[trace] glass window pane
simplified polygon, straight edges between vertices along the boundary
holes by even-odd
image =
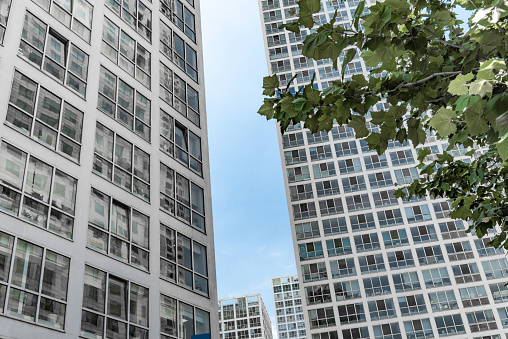
[[[12,284],[28,290],[38,292],[41,272],[43,248],[24,241],[20,239],[18,239],[15,255],[11,280]]]
[[[46,33],[47,25],[32,15],[31,13],[27,12],[25,16],[24,24],[22,34],[22,38],[24,39],[38,49],[38,50],[43,51],[44,47],[44,43],[46,39]]]
[[[209,313],[200,309],[196,308],[195,310],[196,322],[196,334],[203,334],[210,333],[210,320]]]
[[[147,249],[149,248],[149,217],[135,210],[132,210],[132,239],[133,243],[141,246]]]
[[[174,190],[174,170],[173,170],[166,166],[161,163],[161,167],[160,188],[161,192],[167,195],[173,199],[175,195]]]
[[[111,232],[129,241],[130,212],[130,208],[116,201],[113,201],[112,209],[111,224]]]
[[[62,123],[61,126],[61,133],[72,139],[77,142],[81,142],[82,129],[83,125],[83,112],[78,110],[67,103],[64,104]]]
[[[130,172],[132,167],[132,144],[126,140],[118,136],[117,136],[116,140],[115,149],[115,164],[126,170]]]
[[[103,228],[108,229],[109,225],[109,216],[110,200],[109,196],[105,195],[102,193],[94,189],[92,189],[91,197],[90,201],[89,220],[92,223]]]
[[[162,225],[160,227],[160,243],[161,257],[162,257],[171,261],[176,262],[176,235],[175,231]]]
[[[42,293],[48,296],[65,301],[67,298],[67,294],[70,259],[51,251],[47,250],[45,260],[42,288]]]
[[[82,80],[85,81],[87,80],[88,66],[88,55],[73,45],[71,47],[69,66],[70,71],[76,75]]]
[[[74,214],[75,208],[75,199],[77,187],[77,180],[63,173],[56,169],[55,181],[53,189],[52,201],[52,205],[70,214]]]
[[[148,326],[148,321],[149,291],[147,288],[131,283],[130,290],[130,322],[136,324],[144,326]]]
[[[36,117],[47,125],[54,129],[58,129],[59,125],[60,115],[60,111],[62,100],[57,96],[51,93],[45,89],[41,87],[39,94],[38,104]]]
[[[191,132],[189,134],[189,150],[190,154],[199,160],[201,160],[201,140],[198,136]]]
[[[128,299],[127,290],[127,281],[122,280],[115,277],[109,276],[108,293],[108,309],[107,314],[126,320],[127,318],[127,297]]]
[[[81,335],[86,337],[95,338],[102,338],[104,329],[104,317],[88,311],[83,311],[81,321]]]
[[[14,242],[14,237],[4,233],[0,232],[0,281],[7,282],[9,274],[12,255]],[[2,299],[2,292],[0,290],[0,310],[2,310],[4,305],[2,302],[5,299]],[[4,294],[3,298],[5,298]]]
[[[66,305],[47,298],[41,297],[40,302],[39,314],[38,319],[38,323],[58,329],[64,329],[65,321]]]
[[[177,239],[178,245],[177,247],[178,255],[177,254],[179,264],[184,266],[189,269],[192,269],[192,258],[191,239],[187,237],[180,234]]]
[[[0,180],[2,183],[15,188],[21,190],[22,187],[23,177],[25,170],[25,166],[27,158],[27,154],[12,146],[4,142],[2,142],[0,146],[0,172],[1,176]]]
[[[27,176],[25,184],[25,193],[28,194],[37,199],[47,203],[49,202],[49,196],[50,192],[53,168],[50,166],[35,158],[31,157],[28,165]]]
[[[206,247],[194,241],[193,248],[194,270],[196,272],[205,276],[207,276],[207,260]]]
[[[187,206],[191,205],[190,204],[189,180],[176,173],[176,197],[179,202],[181,202]]]
[[[83,307],[87,308],[103,313],[105,312],[105,305],[106,283],[106,273],[94,268],[89,266],[85,266],[84,286],[83,299]]]
[[[190,339],[194,333],[194,324],[193,307],[184,303],[180,302],[179,305],[179,321],[181,337],[183,339]]]
[[[170,335],[176,336],[177,332],[177,301],[171,297],[161,296],[160,311],[161,332]]]
[[[193,183],[191,184],[192,204],[192,209],[196,211],[201,214],[205,214],[204,209],[204,190]]]
[[[35,321],[36,310],[37,306],[37,295],[29,293],[12,288],[10,291],[9,299],[7,308],[8,314],[13,316],[18,317],[24,320]]]
[[[149,182],[150,180],[150,155],[147,153],[136,147],[134,153],[134,175],[135,175],[145,181]]]
[[[132,114],[134,113],[134,92],[133,88],[121,80],[120,81],[118,93],[118,105],[123,108],[127,111]]]
[[[19,108],[28,113],[33,114],[35,106],[35,102],[37,89],[37,83],[36,83],[17,71],[16,70],[14,77],[10,98],[10,102]]]
[[[113,161],[113,155],[114,135],[113,131],[110,130],[98,123],[96,128],[95,147],[95,152],[109,161]]]

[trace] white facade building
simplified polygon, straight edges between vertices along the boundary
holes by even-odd
[[[270,319],[260,294],[255,294],[243,296],[220,299],[218,302],[218,309],[220,336],[221,339],[244,339],[251,338],[272,339],[272,328]]]
[[[305,327],[305,315],[302,304],[301,288],[297,274],[296,275],[288,276],[272,278],[272,288],[274,300],[274,304],[276,315],[276,328],[279,339],[297,338],[298,339],[306,339],[307,335]]]
[[[283,136],[279,134],[279,143],[299,279],[302,286],[303,305],[311,339],[350,338],[400,339],[431,338],[505,338],[508,326],[508,263],[504,251],[485,246],[489,238],[480,240],[466,233],[467,224],[449,219],[450,205],[445,201],[428,198],[403,201],[394,197],[395,184],[408,184],[420,176],[415,167],[417,152],[410,143],[393,142],[382,157],[370,151],[364,141],[355,139],[353,130],[347,127],[335,125],[329,133],[312,133],[297,124],[289,128]],[[303,41],[309,30],[296,34],[277,28],[281,24],[293,20],[297,0],[259,0],[268,67],[271,74],[277,74],[283,87],[296,74],[291,90],[308,83],[316,73],[315,85],[320,89],[328,88],[330,81],[340,78],[340,71],[333,69],[331,60],[318,61],[310,60],[301,55]],[[322,9],[313,17],[320,23],[327,22],[338,9],[337,24],[349,26],[359,1],[321,1]],[[358,58],[347,64],[345,78],[358,74],[369,75],[363,60]],[[426,145],[433,154],[445,151],[448,144],[438,140],[429,132]],[[451,154],[467,161],[464,149],[452,149]],[[388,109],[388,104],[377,104],[377,110]]]
[[[212,333],[212,338],[218,338],[217,300],[202,52],[200,0],[0,0],[0,186],[0,338],[125,338],[190,339],[193,334]]]

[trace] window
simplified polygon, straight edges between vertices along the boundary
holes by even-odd
[[[403,316],[418,314],[427,313],[427,310],[423,294],[419,294],[417,295],[410,295],[402,297],[398,297],[398,302],[402,317]]]
[[[478,286],[468,287],[459,289],[459,292],[464,308],[482,305],[488,305],[489,301],[486,289],[482,284]],[[493,291],[492,284],[491,289],[495,302],[497,302],[496,295]]]
[[[364,289],[366,297],[382,295],[387,294],[391,294],[390,284],[387,276],[377,276],[379,277],[365,278],[363,280]]]
[[[362,322],[366,321],[365,312],[364,308],[363,303],[357,303],[353,304],[342,305],[338,306],[339,320],[341,325],[355,323]]]
[[[282,19],[282,15],[280,10],[273,10],[275,11],[265,12],[263,13],[264,17],[264,22],[268,22],[273,21],[280,20]]]
[[[399,269],[403,268],[414,267],[415,265],[413,257],[411,250],[407,249],[409,250],[390,252],[387,255],[389,264],[391,269]]]
[[[360,231],[364,230],[373,229],[376,227],[373,215],[372,213],[368,213],[364,214],[354,215],[350,216],[350,220],[351,226],[353,231]]]
[[[431,323],[429,319],[418,319],[410,321],[405,321],[404,326],[407,338],[410,339],[423,339],[434,338],[434,336]]]
[[[339,183],[338,185],[338,180],[334,179],[333,180],[329,180],[325,181],[317,182],[315,184],[318,197],[323,197],[327,196],[340,194]]]
[[[394,194],[394,190],[389,190],[387,191],[373,192],[373,195],[374,203],[376,207],[387,206],[393,205],[398,203],[398,201]]]
[[[397,166],[411,164],[415,162],[412,151],[410,150],[402,150],[394,152],[390,152],[390,156],[392,163],[393,166]]]
[[[447,218],[449,215],[451,211],[451,208],[450,203],[446,202],[433,203],[433,208],[437,219]]]
[[[160,50],[165,56],[179,67],[197,83],[198,81],[198,75],[197,54],[194,48],[187,43],[164,23],[165,22],[160,21]],[[164,7],[164,1],[161,1],[162,5],[161,7]]]
[[[261,326],[260,317],[255,317],[257,318],[250,318],[249,321],[250,327],[257,327]]]
[[[443,286],[451,285],[451,281],[449,277],[447,269],[444,267],[436,268],[422,271],[423,276],[425,285],[428,288]]]
[[[342,126],[337,126],[333,127],[331,131],[333,140],[338,140],[342,139],[353,138],[354,136],[354,130],[350,127],[346,125],[340,125]]]
[[[333,198],[335,199],[331,199],[319,201],[319,205],[320,211],[321,216],[324,216],[336,214],[343,213],[344,211],[341,198]]]
[[[323,308],[311,310],[308,311],[310,324],[310,328],[312,329],[333,326],[335,326],[335,319],[333,309],[332,307]]]
[[[160,267],[161,277],[166,280],[192,290],[203,295],[208,296],[208,283],[207,252],[205,246],[174,230],[161,224],[160,227],[160,246],[161,250]]]
[[[0,232],[0,259],[3,263],[0,267],[0,310],[7,315],[30,322],[36,323],[59,330],[65,330],[65,325],[70,259],[54,252],[5,233]]]
[[[293,165],[307,162],[307,158],[305,149],[301,149],[297,150],[287,151],[284,152],[285,160],[285,164],[288,165]]]
[[[418,180],[419,178],[418,170],[415,168],[402,168],[404,169],[399,169],[395,170],[395,175],[397,184],[401,185],[410,184],[415,180]]]
[[[328,79],[338,77],[340,76],[340,72],[332,67],[333,66],[327,66],[318,69],[319,73],[320,79]]]
[[[480,257],[482,257],[494,255],[504,254],[505,252],[502,247],[497,248],[497,249],[489,245],[489,244],[492,239],[493,238],[489,238],[485,237],[486,238],[479,239],[475,239],[474,242],[478,253]]]
[[[456,315],[451,315],[439,317],[435,318],[437,328],[439,336],[441,337],[453,335],[464,334],[466,333],[464,325],[460,314],[454,314]]]
[[[200,128],[200,122],[199,93],[169,68],[161,62],[159,70],[160,84],[160,98],[167,104],[174,108],[175,110],[188,119],[194,124]]]
[[[108,7],[125,22],[135,30],[144,38],[151,42],[152,36],[152,12],[139,0],[105,0],[105,5]]]
[[[402,246],[407,245],[409,245],[409,240],[405,229],[397,229],[399,230],[394,230],[382,232],[382,236],[385,248],[390,248]]]
[[[359,175],[361,176],[354,176],[350,177],[342,178],[342,183],[344,191],[344,193],[357,192],[357,191],[366,190],[367,188],[365,181],[365,179],[363,175]]]
[[[357,274],[356,269],[353,258],[346,258],[348,259],[331,260],[330,263],[332,278],[338,278],[342,277],[353,276]]]
[[[330,162],[326,163],[316,164],[312,166],[315,180],[316,179],[334,176],[336,175],[336,172],[335,167],[333,162]]]
[[[126,337],[127,332],[131,334],[131,338],[140,337],[148,337],[149,299],[149,289],[112,275],[108,273],[86,265],[85,270],[81,325],[81,331],[79,335],[89,337],[102,337],[105,332],[106,337]]]
[[[316,161],[329,159],[333,156],[329,145],[323,145],[325,146],[310,147],[309,149],[310,157],[311,161]]]
[[[304,56],[301,57],[293,58],[293,62],[295,69],[300,69],[310,67],[314,67],[313,59],[309,59]],[[306,31],[301,31],[300,33],[296,33],[290,32],[289,35],[290,43],[300,42],[305,40],[307,33]],[[287,60],[288,62],[289,64],[289,60]]]
[[[146,271],[149,271],[149,217],[130,207],[93,188],[91,192],[89,211],[89,223],[87,235],[87,247],[108,255],[114,258]]]
[[[328,133],[324,131],[313,133],[311,131],[307,131],[307,140],[309,145],[317,143],[325,142],[329,141]]]
[[[374,336],[375,339],[402,339],[400,328],[398,324],[399,323],[391,323],[389,324],[385,324],[373,326]]]
[[[322,303],[331,302],[331,298],[330,287],[327,283],[323,285],[317,285],[306,287],[305,288],[305,292],[308,306],[309,305],[320,304]]]
[[[368,306],[370,314],[371,320],[375,320],[386,319],[396,317],[395,307],[393,301],[390,297],[389,299],[384,299],[378,300],[368,301]]]
[[[301,261],[307,260],[316,259],[324,257],[324,254],[322,245],[321,241],[317,241],[315,242],[311,242],[300,244],[298,245],[300,258]]]
[[[64,25],[69,28],[75,33],[88,43],[90,43],[93,13],[93,6],[88,2],[84,0],[63,0],[65,1],[57,0],[31,0],[38,4]]]
[[[310,179],[310,175],[308,166],[301,166],[303,167],[299,167],[289,168],[287,169],[288,181],[290,183],[298,182],[308,180]]]
[[[388,167],[388,163],[386,157],[386,155],[384,154],[380,156],[376,154],[372,154],[374,155],[365,156],[364,159],[366,170],[370,170],[377,169],[386,168]]]
[[[335,282],[334,287],[336,299],[338,301],[360,298],[361,294],[359,285],[358,280],[353,280],[349,281]]]
[[[350,173],[361,172],[362,168],[361,163],[359,158],[354,158],[352,159],[340,160],[338,161],[339,171],[342,174],[346,174]]]
[[[421,248],[417,248],[416,251],[418,259],[420,265],[429,265],[439,263],[443,263],[445,262],[443,254],[440,245],[435,245],[433,246],[429,246]]]
[[[494,316],[493,311],[489,309],[490,310],[484,310],[467,313],[466,314],[470,328],[471,332],[475,333],[476,332],[494,330],[498,328]]]
[[[160,177],[160,204],[162,210],[190,225],[194,228],[202,232],[206,231],[205,219],[204,190],[195,183],[184,177],[177,172],[162,163],[160,165],[161,172]]]
[[[403,220],[400,209],[393,209],[395,210],[391,210],[381,211],[377,212],[378,219],[380,227],[393,226],[403,224]]]
[[[508,262],[506,258],[501,258],[503,259],[496,259],[482,262],[483,269],[488,280],[489,279],[495,279],[503,277],[508,277]]]
[[[463,242],[450,243],[445,245],[448,255],[450,261],[453,261],[469,259],[475,258],[470,244],[469,241],[461,241]]]
[[[489,285],[495,303],[505,302],[508,301],[508,287],[504,284],[506,283],[495,283]]]
[[[0,145],[0,209],[5,212],[41,228],[48,230],[68,239],[73,239],[73,232],[75,208],[75,200],[77,185],[77,179],[71,177],[63,172],[20,150],[3,141]]]
[[[88,62],[89,56],[56,32],[29,12],[25,13],[24,24],[18,54],[20,56],[44,71],[55,80],[73,91],[79,96],[84,98],[86,94],[88,67]]]
[[[283,144],[283,148],[289,148],[299,146],[303,146],[304,144],[303,133],[299,132],[297,133],[285,134],[282,136]]]
[[[432,218],[430,212],[430,211],[427,205],[421,205],[419,206],[405,207],[406,216],[409,223],[413,223],[418,222],[431,220]]]
[[[438,241],[438,239],[436,231],[434,225],[423,225],[419,226],[415,226],[410,229],[412,235],[413,241],[416,244],[435,241]]]
[[[121,29],[105,16],[104,20],[102,44],[102,54],[115,63],[130,75],[140,81],[143,85],[149,89],[151,88],[151,56],[150,52],[134,39],[129,36],[125,31]]]
[[[326,236],[337,234],[347,233],[348,231],[346,220],[343,216],[339,218],[325,219],[322,222],[324,234]]]
[[[471,263],[469,264],[464,264],[460,265],[452,266],[452,270],[454,274],[455,278],[457,284],[481,281],[481,276],[480,276],[478,267],[476,263]],[[487,271],[485,272],[487,276],[488,279]],[[485,271],[485,266],[484,269]]]
[[[314,334],[312,334],[312,338],[310,339],[338,339],[337,331],[334,331],[330,332],[325,332]],[[279,333],[279,337],[281,334],[283,333]],[[283,338],[281,337],[280,337],[281,339]]]
[[[376,272],[382,272],[386,270],[382,254],[374,254],[376,255],[372,255],[362,256],[358,258],[360,267],[361,274],[364,274]]]
[[[360,328],[356,327],[350,329],[342,330],[342,335],[344,339],[366,339],[370,338],[368,327],[362,327]]]
[[[430,301],[432,311],[435,312],[454,309],[458,309],[459,307],[456,299],[453,290],[446,290],[448,291],[433,292],[428,294]]]
[[[306,202],[308,203],[304,203],[292,205],[293,210],[293,214],[294,220],[300,220],[305,219],[312,218],[317,216],[316,210],[314,202]]]
[[[269,49],[269,56],[270,60],[275,60],[287,57],[289,56],[288,50],[289,49],[285,46],[281,47],[277,47]]]
[[[336,155],[338,157],[353,155],[358,154],[358,151],[357,146],[355,141],[350,141],[348,142],[344,142],[336,144],[334,144]]]
[[[379,188],[393,185],[393,183],[390,172],[389,171],[385,172],[372,173],[368,175],[371,188]]]
[[[356,249],[356,252],[362,252],[374,250],[377,250],[381,248],[379,240],[378,235],[377,233],[369,233],[371,234],[366,234],[358,235],[354,236],[354,240]]]
[[[5,0],[0,3],[0,44],[3,44],[3,42],[6,30],[9,15],[11,3],[12,0]]]
[[[347,208],[349,212],[366,209],[370,208],[370,202],[368,196],[368,194],[360,194],[362,195],[347,196],[346,198],[346,202]]]
[[[120,136],[116,133],[97,122],[96,126],[95,145],[95,151],[93,169],[94,173],[112,182],[118,186],[146,201],[150,200],[150,155]]]
[[[266,34],[272,34],[282,32],[284,32],[284,29],[280,29],[278,28],[282,23],[283,22],[279,22],[277,23],[273,23],[265,24],[265,30]]]
[[[503,326],[503,328],[507,328],[508,326],[508,307],[504,307],[498,309],[499,316],[501,320],[501,322]]]
[[[320,262],[318,263],[310,264],[306,264],[301,266],[302,270],[302,273],[304,282],[308,282],[317,281],[325,279],[327,279],[327,275],[326,266],[324,262]]]
[[[165,335],[169,335],[172,337],[176,337],[188,339],[194,335],[210,333],[210,316],[208,312],[184,303],[176,299],[161,294],[160,299],[160,313],[161,335],[161,339],[170,339]]]
[[[352,252],[350,241],[348,237],[343,237],[345,238],[339,238],[326,240],[327,252],[329,257],[337,256],[347,254],[351,254]]]
[[[83,121],[83,113],[72,106],[68,103],[31,80],[17,71],[15,71],[6,120],[6,123],[13,127],[20,132],[29,136],[39,141],[45,146],[57,151],[63,155],[77,161],[80,159],[82,127]]]
[[[421,289],[421,286],[416,272],[404,272],[406,273],[393,274],[392,277],[394,283],[395,289],[397,293],[416,290]]]
[[[319,226],[317,221],[313,221],[311,222],[296,224],[295,227],[297,240],[309,239],[311,238],[320,237],[320,235]]]
[[[463,223],[460,219],[455,221],[451,221],[444,223],[439,223],[439,227],[444,240],[453,239],[460,237],[465,237],[466,235],[465,228]]]
[[[144,139],[150,142],[151,120],[151,101],[108,70],[101,66],[100,73],[98,101],[98,109],[107,115],[116,120]]]
[[[287,71],[291,71],[291,65],[289,60],[278,60],[280,61],[271,62],[271,69],[274,74],[283,72]],[[285,35],[281,35],[281,37],[284,37],[283,43],[281,40],[281,44],[285,44]],[[270,41],[269,43],[269,47],[270,47],[276,46],[275,42],[270,46]],[[299,68],[294,67],[297,69]],[[268,39],[270,38],[269,36]]]

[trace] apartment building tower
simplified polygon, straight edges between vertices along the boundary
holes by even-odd
[[[304,319],[305,315],[302,304],[301,288],[297,274],[283,277],[272,278],[272,287],[276,317],[276,330],[278,335],[278,339],[286,339],[290,338],[305,339],[307,338]]]
[[[202,52],[200,0],[0,0],[0,194],[0,338],[125,338],[190,339],[193,335],[212,333],[212,339],[218,336],[217,300]]]
[[[394,339],[437,338],[476,338],[505,339],[508,326],[508,262],[504,251],[485,246],[490,237],[480,239],[466,233],[467,223],[449,219],[450,207],[448,201],[426,198],[398,199],[394,197],[395,184],[407,185],[420,176],[415,166],[417,151],[410,142],[392,142],[383,156],[370,151],[365,141],[356,139],[353,129],[335,124],[330,132],[313,133],[297,124],[289,127],[283,135],[279,134],[279,143],[298,274],[302,288],[302,298],[309,339],[354,338]],[[293,76],[297,76],[289,88],[292,92],[309,83],[314,75],[316,88],[326,89],[334,79],[340,79],[341,72],[333,68],[331,60],[311,60],[302,55],[302,42],[310,32],[307,28],[297,34],[277,28],[282,24],[296,19],[297,0],[259,0],[260,10],[267,62],[270,74],[276,74],[284,88]],[[337,12],[337,24],[349,28],[359,0],[322,0],[321,11],[313,16],[317,23],[326,23]],[[425,147],[431,150],[429,161],[438,153],[447,151],[448,145],[428,131]],[[355,74],[370,75],[362,59],[357,57],[345,67],[345,80]],[[471,161],[465,156],[466,150],[455,148],[448,153],[464,161]],[[388,104],[379,103],[375,110],[388,109]],[[376,126],[368,123],[368,129],[377,130]]]
[[[220,335],[220,339],[245,339],[250,338],[273,339],[271,321],[261,296],[260,294],[253,294],[244,296],[220,299],[218,302],[218,311]]]

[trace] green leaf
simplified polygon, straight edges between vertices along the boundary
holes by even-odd
[[[298,4],[300,9],[298,22],[303,25],[307,28],[311,29],[314,25],[313,14],[319,12],[321,8],[321,4],[320,0],[300,0]]]
[[[476,104],[466,110],[464,115],[464,119],[469,129],[470,134],[473,136],[479,135],[485,133],[488,129],[489,126],[486,119],[483,118],[484,101],[476,101]]]
[[[263,78],[263,86],[264,92],[263,90],[263,95],[271,96],[275,95],[276,90],[279,86],[279,82],[277,77],[275,74],[271,76],[267,76]]]
[[[503,92],[502,94],[496,95],[488,101],[486,105],[485,104],[485,109],[487,112],[492,114],[496,116],[496,117],[501,115],[505,113],[508,109],[508,92]]]
[[[348,126],[354,129],[356,136],[356,138],[361,138],[365,137],[369,135],[369,130],[365,127],[366,122],[365,117],[357,115],[353,115],[351,119],[348,123]]]
[[[347,39],[341,39],[337,42],[333,42],[330,38],[324,43],[322,44],[316,49],[314,54],[305,55],[317,60],[330,58],[332,60],[334,69],[338,69],[337,63],[340,56],[343,50],[348,44]]]
[[[365,50],[367,51],[362,52],[361,56],[365,63],[367,67],[376,67],[379,65],[380,61],[376,53],[370,50]]]
[[[344,79],[344,76],[345,70],[350,61],[355,57],[357,51],[356,48],[352,48],[348,50],[342,62],[341,75],[342,73],[342,79]]]
[[[278,26],[279,29],[284,29],[284,28],[290,31],[295,33],[299,33],[300,31],[300,25],[297,20],[296,22],[286,23],[288,24],[283,24]]]
[[[448,90],[449,93],[453,95],[464,95],[468,93],[468,86],[466,83],[472,80],[474,76],[471,72],[465,75],[459,74],[454,80],[450,82]]]
[[[481,79],[488,80],[492,79],[494,77],[494,73],[493,70],[503,70],[507,69],[506,65],[504,61],[499,59],[491,59],[484,62],[482,62],[479,70],[477,74],[477,78]]]
[[[466,108],[473,106],[480,98],[480,96],[476,96],[462,95],[455,103],[457,112],[458,111],[462,111]]]
[[[319,105],[321,97],[321,93],[320,91],[313,88],[312,84],[310,84],[305,86],[303,94],[312,105]]]
[[[429,120],[430,126],[437,130],[441,136],[445,137],[456,132],[457,128],[456,124],[452,120],[456,118],[456,112],[450,109],[442,108]]]
[[[263,104],[258,111],[258,114],[265,116],[266,116],[266,119],[269,120],[273,118],[275,110],[274,109],[274,103],[269,99],[265,98]]]
[[[481,98],[485,95],[489,95],[489,97],[492,93],[493,87],[491,81],[487,80],[477,80],[473,82],[472,82],[469,87],[469,94],[472,95],[480,95]]]
[[[358,5],[355,11],[353,18],[353,22],[352,24],[355,29],[358,30],[358,26],[360,18],[361,17],[365,7],[365,0],[362,0]]]

